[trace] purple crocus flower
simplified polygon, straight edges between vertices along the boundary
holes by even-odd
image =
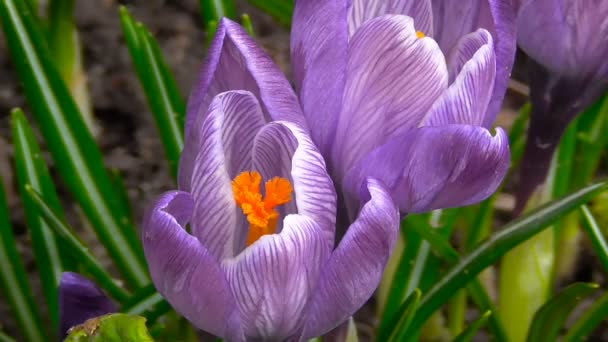
[[[76,273],[68,272],[64,272],[59,285],[59,307],[60,329],[59,333],[61,342],[65,339],[70,328],[81,324],[89,319],[116,312],[117,308],[114,304],[102,291],[94,282]]]
[[[142,235],[145,253],[154,285],[174,308],[199,328],[230,341],[259,340],[301,340],[324,334],[346,320],[368,300],[378,284],[398,234],[399,211],[381,182],[368,177],[360,195],[363,205],[341,242],[335,249],[336,193],[323,158],[307,133],[299,103],[289,83],[272,61],[237,24],[225,19],[220,23],[201,77],[200,84],[189,100],[185,147],[179,166],[179,191],[166,192],[151,207],[144,218]]]
[[[313,139],[326,158],[335,183],[342,190],[350,218],[360,205],[357,195],[368,176],[384,181],[402,213],[422,212],[434,209],[466,205],[480,201],[494,192],[506,173],[509,162],[508,142],[504,131],[499,128],[494,136],[489,131],[498,111],[505,92],[515,52],[515,9],[511,1],[489,0],[300,0],[296,2],[292,28],[291,51],[295,83]]]
[[[529,0],[522,2],[517,21],[519,46],[533,59],[529,65],[530,77],[530,94],[533,107],[528,134],[528,141],[522,163],[521,176],[521,183],[518,189],[518,207],[522,207],[537,186],[543,183],[547,173],[553,153],[570,121],[599,98],[608,88],[608,2],[603,0]]]

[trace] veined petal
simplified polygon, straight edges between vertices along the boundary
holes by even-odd
[[[173,307],[197,327],[218,336],[235,341],[245,341],[235,303],[223,272],[218,261],[197,239],[186,231],[184,227],[191,217],[194,205],[191,195],[185,192],[172,191],[164,194],[153,204],[144,217],[142,236],[144,250],[152,279],[157,289]]]
[[[475,33],[465,36],[462,43],[458,45],[457,55],[452,57],[457,61],[452,61],[451,65],[458,73],[455,80],[433,105],[423,123],[424,126],[438,126],[452,124],[462,124],[478,126],[482,126],[485,120],[487,108],[493,91],[496,71],[496,62],[491,35],[486,31],[481,29]],[[473,52],[469,60],[462,65],[458,65],[478,42],[477,38],[467,39],[478,32],[486,38],[486,43]],[[472,40],[472,44],[466,44]]]
[[[433,16],[431,0],[353,0],[349,12],[349,36],[352,37],[356,31],[365,21],[387,14],[394,14],[405,15],[413,18],[416,30],[423,32],[427,36],[433,36]]]
[[[280,234],[265,235],[233,259],[226,259],[223,265],[232,292],[235,298],[246,338],[253,340],[270,340],[283,341],[300,337],[305,321],[305,311],[312,293],[318,281],[321,266],[327,259],[331,250],[326,244],[324,233],[313,219],[300,215],[290,215],[285,218],[284,227]]]
[[[399,15],[388,15],[368,21],[361,26],[351,40],[347,72],[347,78],[342,111],[339,118],[334,149],[334,167],[342,173],[358,160],[390,137],[418,126],[426,112],[447,86],[448,75],[445,59],[435,41],[429,38],[418,38],[411,18]]]
[[[316,291],[308,313],[306,328],[303,335],[305,339],[316,337],[326,333],[345,321],[361,307],[371,296],[380,282],[384,268],[392,251],[399,232],[399,215],[397,207],[391,199],[390,195],[380,182],[370,179],[363,197],[369,199],[360,212],[358,217],[348,229],[346,234],[322,271],[319,284]]]
[[[454,47],[450,52],[448,56],[448,62],[449,84],[453,83],[456,78],[461,72],[465,64],[470,61],[477,52],[484,46],[488,45],[494,50],[493,40],[491,34],[485,29],[481,28],[473,32],[467,34],[460,38]]]
[[[347,20],[347,0],[305,0],[296,2],[292,21],[291,44],[291,59],[295,84],[311,134],[313,140],[323,154],[328,153],[335,133],[337,115],[340,111],[342,97],[345,81],[345,74],[348,45]]]
[[[84,322],[89,319],[97,317],[110,313],[116,312],[117,308],[114,304],[102,291],[94,282],[76,273],[68,272],[63,272],[59,287],[59,305],[60,325],[59,330],[60,340],[63,341],[67,335],[69,329]]]
[[[254,169],[259,171],[265,180],[274,177],[283,177],[289,179],[292,183],[294,188],[295,200],[283,206],[283,215],[295,213],[306,216],[314,220],[325,233],[328,246],[333,247],[334,240],[336,213],[336,192],[330,177],[326,170],[324,159],[303,129],[291,123],[283,122],[274,122],[265,126],[256,137],[253,152],[253,161]]]
[[[185,145],[180,162],[180,189],[192,192],[195,204],[191,225],[193,233],[211,254],[220,260],[226,256],[233,256],[239,252],[246,238],[249,225],[237,207],[234,198],[231,182],[239,173],[252,168],[252,153],[255,137],[265,123],[261,109],[254,95],[245,91],[231,91],[217,95],[210,106],[208,115],[199,116],[193,125]]]
[[[241,26],[223,17],[220,22],[213,41],[211,45],[197,85],[191,94],[188,101],[186,123],[186,137],[197,116],[205,115],[212,100],[219,93],[232,90],[246,90],[251,92],[259,99],[264,113],[268,120],[279,120],[283,119],[306,126],[297,98],[289,82],[272,60],[254,41]]]
[[[413,130],[393,139],[371,153],[351,170],[345,179],[345,190],[352,197],[356,195],[367,177],[371,177],[382,180],[403,213],[411,213],[424,212],[436,209],[468,205],[485,199],[495,191],[503,179],[508,169],[510,157],[509,152],[508,139],[504,131],[498,127],[495,137],[484,127],[464,125],[450,125],[435,127],[424,127]]]

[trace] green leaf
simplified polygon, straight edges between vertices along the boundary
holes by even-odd
[[[250,16],[247,14],[245,13],[241,15],[241,20],[242,24],[245,29],[249,34],[251,37],[255,37],[255,34],[252,22]]]
[[[429,228],[418,225],[411,225],[407,228],[411,229],[430,244],[432,250],[441,258],[453,263],[459,259],[459,254],[449,243],[444,237],[434,230]]]
[[[177,87],[175,80],[165,62],[158,44],[147,29],[140,23],[135,21],[125,7],[120,7],[120,14],[123,30],[133,63],[155,119],[173,176],[176,178],[179,160],[184,143],[183,132],[185,109],[184,101]]]
[[[159,317],[171,310],[171,307],[157,291],[152,284],[141,289],[131,297],[128,301],[124,303],[120,311],[126,313],[133,315],[139,315],[144,316],[152,323]]]
[[[41,34],[25,2],[16,0],[2,0],[0,4],[0,18],[12,57],[24,89],[26,97],[55,162],[57,168],[64,182],[78,201],[101,241],[128,283],[137,286],[142,286],[149,283],[143,252],[135,231],[128,208],[122,207],[122,196],[115,193],[115,189],[103,163],[102,154],[85,125],[74,101],[55,67]]]
[[[408,297],[405,301],[400,307],[396,314],[397,319],[391,326],[388,330],[392,332],[391,333],[388,340],[390,342],[401,341],[405,338],[405,334],[409,326],[418,307],[420,300],[421,296],[421,292],[419,289],[415,289]],[[378,336],[379,341],[384,339],[380,336]]]
[[[597,291],[598,284],[576,283],[569,286],[558,293],[538,310],[534,316],[527,338],[527,342],[546,341],[556,341],[560,331],[570,314],[578,304]]]
[[[584,204],[581,208],[584,219],[584,227],[591,241],[594,248],[606,270],[608,270],[608,244],[605,239],[600,229],[598,224],[590,211]]]
[[[492,315],[492,311],[487,311],[482,315],[464,330],[464,331],[454,338],[453,342],[471,342],[479,330],[485,326],[488,320]]]
[[[11,123],[17,175],[22,202],[25,210],[26,221],[31,235],[33,250],[44,295],[48,306],[48,310],[54,329],[58,328],[59,319],[58,288],[64,268],[64,261],[68,262],[65,267],[73,269],[75,264],[74,259],[70,260],[60,253],[60,249],[51,230],[43,218],[40,212],[25,191],[25,185],[30,184],[32,188],[39,192],[60,216],[63,220],[64,216],[63,211],[53,183],[32,130],[23,113],[19,108],[12,112],[12,119]],[[61,249],[66,252],[65,244]]]
[[[72,329],[65,342],[119,342],[126,341],[149,342],[153,341],[146,327],[146,319],[142,317],[129,315],[120,313],[116,313],[91,319],[82,324]]]
[[[289,27],[291,24],[291,19],[293,14],[294,8],[294,0],[248,0],[248,2],[257,7],[276,19],[279,23],[285,26]]]
[[[9,213],[2,180],[0,178],[0,266],[0,287],[3,291],[4,297],[8,303],[12,311],[12,315],[17,323],[24,339],[28,341],[37,342],[46,340],[43,327],[40,319],[40,315],[34,302],[32,293],[27,279],[27,275],[20,256],[16,247],[17,246],[9,219]]]
[[[201,13],[203,21],[203,25],[207,27],[208,23],[213,21],[218,22],[224,17],[229,18],[233,20],[237,19],[236,8],[234,0],[200,0],[200,5]]]
[[[463,258],[423,296],[420,306],[411,325],[407,336],[415,336],[415,330],[419,329],[426,320],[458,290],[464,287],[482,271],[510,250],[546,228],[557,219],[573,210],[593,197],[606,188],[606,182],[591,185],[560,199],[549,203],[510,223],[502,230],[481,244],[467,256]]]
[[[16,342],[16,340],[4,333],[5,332],[0,331],[0,342]]]
[[[93,277],[97,284],[106,291],[113,298],[122,303],[129,299],[129,293],[116,284],[110,275],[90,252],[88,248],[80,241],[71,228],[66,225],[60,217],[31,186],[26,185],[25,190],[30,199],[38,212],[40,212],[49,226],[67,247],[65,250],[73,255]]]
[[[608,292],[603,294],[600,298],[594,301],[593,305],[587,309],[569,329],[565,336],[563,337],[562,342],[573,342],[584,341],[587,336],[604,320],[608,317]]]

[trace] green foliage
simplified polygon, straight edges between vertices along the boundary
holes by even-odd
[[[112,314],[91,319],[87,321],[83,324],[72,329],[65,342],[152,342],[153,340],[148,331],[145,324],[146,318],[124,314]]]

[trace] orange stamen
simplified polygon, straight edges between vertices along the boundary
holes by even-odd
[[[421,31],[416,31],[416,34],[419,39],[421,39],[427,36]]]
[[[261,236],[275,233],[279,215],[275,208],[280,205],[290,202],[293,189],[291,184],[287,179],[279,177],[273,178],[265,183],[265,198],[262,200],[261,187],[262,176],[257,172],[253,171],[250,172],[246,171],[240,174],[233,180],[232,184],[235,201],[241,208],[247,219],[250,224],[250,229],[247,241],[247,247],[258,240]]]

